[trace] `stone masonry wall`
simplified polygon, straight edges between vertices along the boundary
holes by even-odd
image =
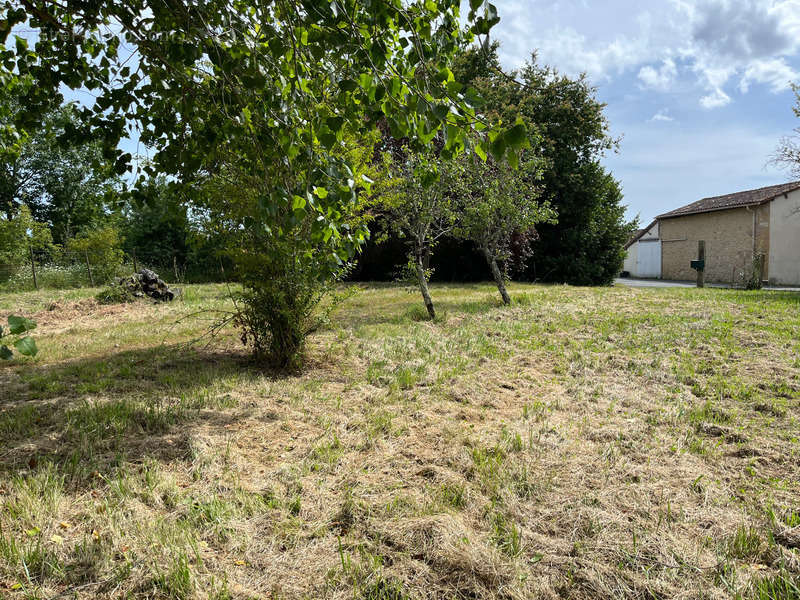
[[[734,283],[742,272],[749,273],[752,267],[753,245],[753,209],[737,208],[700,214],[664,219],[660,221],[660,231],[662,243],[662,278],[677,280],[696,280],[696,272],[690,268],[690,261],[697,259],[698,241],[706,240],[706,282]],[[767,232],[770,213],[766,214]]]

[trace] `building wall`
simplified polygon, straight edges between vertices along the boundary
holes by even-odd
[[[656,220],[638,241],[633,244],[628,248],[623,267],[623,270],[629,272],[632,277],[638,277],[642,276],[639,267],[639,248],[640,241],[658,240],[659,236],[659,224]]]
[[[706,243],[706,258],[705,279],[709,282],[729,283],[741,281],[752,267],[754,231],[759,217],[754,218],[756,211],[747,207],[665,219],[660,221],[660,231],[662,243],[662,278],[678,280],[696,280],[696,272],[690,268],[690,261],[697,259],[698,242],[703,239]]]
[[[769,265],[769,280],[771,284],[780,285],[800,286],[800,190],[790,193],[787,197],[781,196],[773,200],[770,212],[769,241],[770,254]]]
[[[652,225],[647,231],[640,239],[645,240],[655,240],[659,239],[659,222],[657,221],[652,224]]]

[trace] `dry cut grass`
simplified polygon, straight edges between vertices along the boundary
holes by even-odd
[[[800,296],[791,293],[515,286],[513,307],[499,307],[491,286],[435,286],[442,320],[423,321],[417,296],[395,286],[365,286],[310,343],[308,369],[294,376],[260,371],[248,362],[232,331],[208,348],[186,349],[181,343],[203,332],[204,320],[175,320],[199,309],[226,306],[223,286],[189,287],[184,301],[169,306],[141,304],[105,308],[75,295],[57,300],[34,294],[0,298],[0,311],[20,307],[38,319],[39,358],[0,367],[0,598],[355,599],[359,600],[577,598],[800,598]]]

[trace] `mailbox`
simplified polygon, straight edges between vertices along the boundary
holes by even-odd
[[[691,268],[697,271],[704,271],[705,264],[705,260],[692,260],[691,263]]]

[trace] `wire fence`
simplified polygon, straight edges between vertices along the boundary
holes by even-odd
[[[0,263],[0,291],[29,291],[43,289],[63,289],[87,287],[102,287],[110,284],[117,278],[126,276],[145,268],[155,271],[166,283],[175,284],[228,280],[231,268],[226,269],[222,261],[205,261],[203,265],[187,263],[176,256],[162,258],[161,265],[143,261],[139,257],[143,253],[116,251],[112,253],[96,253],[89,251],[62,250],[55,253],[38,253],[30,249],[25,258],[11,263]]]

